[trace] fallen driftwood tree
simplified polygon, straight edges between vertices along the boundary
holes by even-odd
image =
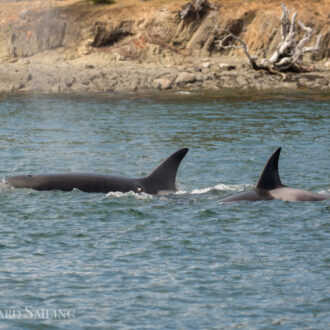
[[[305,72],[310,71],[303,63],[303,57],[307,52],[319,52],[322,35],[318,35],[315,45],[307,47],[305,45],[310,42],[313,36],[313,30],[300,21],[298,21],[298,25],[305,35],[300,40],[296,40],[297,33],[296,28],[296,20],[297,12],[294,12],[290,19],[290,12],[284,4],[282,4],[281,31],[281,41],[272,55],[268,59],[264,58],[257,62],[258,58],[259,57],[251,55],[245,42],[237,36],[232,33],[228,30],[223,30],[222,34],[215,42],[218,49],[240,48],[244,50],[245,54],[248,58],[249,62],[253,69],[258,70],[265,70],[271,73],[277,73],[285,77],[284,72],[292,71],[293,72]]]

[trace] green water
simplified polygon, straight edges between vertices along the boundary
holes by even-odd
[[[280,173],[283,183],[295,187],[329,194],[330,144],[329,134],[330,122],[329,101],[276,95],[251,99],[228,95],[216,97],[193,95],[168,94],[162,97],[148,98],[91,96],[1,96],[0,104],[0,178],[17,174],[78,171],[135,177],[147,175],[164,159],[179,148],[191,148],[179,168],[177,180],[180,191],[175,195],[159,196],[113,193],[108,195],[83,193],[77,190],[69,193],[58,191],[45,192],[11,189],[3,182],[0,187],[0,257],[0,327],[6,329],[80,329],[93,328],[156,329],[224,329],[237,328],[268,329],[330,328],[330,248],[329,201],[296,203],[277,201],[219,205],[221,198],[253,187],[267,159],[277,147],[282,146]]]

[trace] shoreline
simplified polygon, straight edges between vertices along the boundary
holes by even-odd
[[[180,12],[185,1],[180,0],[144,2],[132,0],[124,0],[109,6],[94,5],[90,2],[79,0],[57,0],[47,4],[36,0],[33,5],[27,0],[5,2],[0,13],[0,93],[18,93],[25,92],[53,94],[70,93],[152,93],[160,91],[219,92],[229,89],[239,94],[246,91],[289,90],[301,90],[330,91],[329,23],[326,13],[326,1],[322,0],[313,5],[292,0],[285,1],[290,8],[296,8],[300,19],[306,23],[312,21],[315,34],[321,33],[323,37],[319,54],[307,55],[303,62],[310,72],[302,73],[287,73],[285,77],[252,69],[241,49],[219,50],[215,45],[223,30],[233,31],[244,40],[252,55],[267,58],[275,51],[280,41],[279,22],[281,11],[281,1],[255,1],[212,1],[212,6],[205,11],[201,17],[191,17],[185,20],[180,18]]]
[[[34,98],[42,99],[43,98],[69,99],[104,100],[146,100],[156,100],[159,102],[169,102],[181,100],[184,102],[192,101],[191,102],[199,101],[208,102],[219,100],[225,100],[230,102],[235,101],[256,101],[254,102],[262,101],[285,100],[289,101],[302,100],[320,102],[326,102],[330,101],[330,93],[326,90],[308,89],[300,89],[290,90],[276,89],[260,90],[250,89],[242,91],[238,94],[236,89],[232,89],[228,88],[217,91],[212,90],[192,91],[185,90],[171,91],[172,90],[162,91],[157,90],[153,91],[109,92],[110,93],[101,92],[72,92],[50,93],[26,91],[8,92],[0,92],[0,101],[3,99],[19,98],[24,97],[33,99]]]
[[[72,60],[65,60],[58,57],[58,50],[52,50],[30,57],[11,62],[0,62],[0,93],[8,93],[27,92],[45,94],[78,93],[111,93],[115,92],[124,93],[149,93],[170,91],[175,92],[181,91],[198,92],[220,92],[224,90],[236,90],[240,93],[248,91],[268,91],[285,90],[301,91],[308,90],[324,92],[330,92],[330,62],[309,63],[315,66],[313,71],[304,73],[288,73],[285,79],[276,74],[269,74],[263,71],[255,71],[249,67],[245,59],[229,57],[195,58],[189,58],[180,65],[171,64],[139,63],[135,61],[111,60],[102,54],[96,53]]]

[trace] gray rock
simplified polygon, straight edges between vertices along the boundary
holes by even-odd
[[[179,74],[175,81],[176,85],[183,85],[188,83],[192,83],[196,82],[196,79],[195,74],[191,73],[184,72]]]
[[[153,82],[153,87],[158,89],[163,90],[170,89],[172,87],[172,83],[169,79],[163,78],[158,78],[160,79],[155,79]]]
[[[288,89],[297,89],[298,87],[298,86],[297,82],[283,82],[283,83],[279,85],[282,87]],[[262,89],[262,85],[261,88],[259,89]]]
[[[65,85],[70,88],[74,83],[76,81],[74,77],[72,77],[72,78],[65,81]]]
[[[237,69],[236,68],[236,66],[234,65],[230,65],[226,63],[220,63],[219,66],[220,69],[225,71],[229,71]]]
[[[195,77],[196,79],[196,81],[200,82],[204,81],[205,77],[203,74],[199,73],[197,73]]]
[[[329,83],[327,79],[326,78],[322,78],[318,80],[317,83],[322,86],[327,86]]]
[[[311,84],[308,80],[304,78],[300,78],[298,81],[299,85],[299,87],[309,87]]]
[[[237,83],[239,87],[241,87],[247,84],[247,82],[243,77],[239,76],[237,76]]]

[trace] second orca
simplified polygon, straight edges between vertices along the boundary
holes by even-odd
[[[278,148],[271,156],[268,160],[264,168],[254,189],[250,191],[237,194],[227,197],[220,201],[221,202],[256,201],[276,199],[286,201],[320,201],[330,199],[330,196],[288,187],[282,184],[278,171],[278,164],[281,148]]]

